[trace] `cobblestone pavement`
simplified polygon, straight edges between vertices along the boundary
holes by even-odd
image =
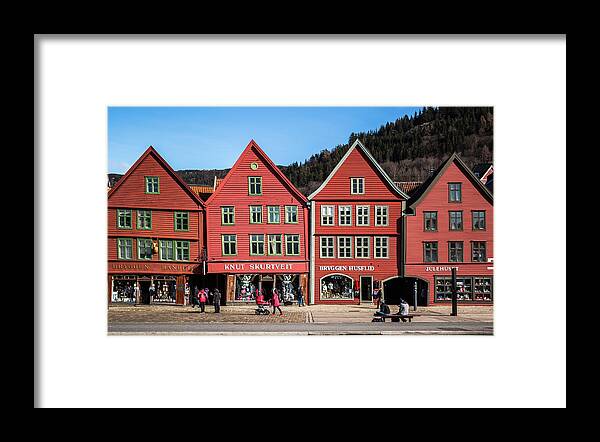
[[[108,308],[108,320],[110,324],[121,323],[230,323],[249,324],[306,323],[327,324],[360,323],[371,322],[376,308],[373,304],[350,305],[315,305],[306,307],[288,306],[282,306],[284,316],[274,315],[254,315],[255,306],[251,304],[236,305],[222,306],[220,314],[214,314],[214,306],[207,306],[206,313],[201,313],[199,309],[188,306],[147,305],[141,306],[125,306],[113,305]],[[431,323],[452,323],[481,322],[489,323],[493,322],[493,306],[459,306],[457,317],[450,317],[451,306],[432,306],[430,307],[418,307],[417,312],[409,311],[415,315],[412,322]],[[391,306],[392,312],[396,312],[397,306]]]
[[[192,322],[219,323],[302,323],[307,322],[307,313],[303,308],[282,306],[283,316],[279,316],[279,312],[274,315],[258,315],[254,314],[255,306],[249,305],[221,306],[221,314],[215,314],[213,306],[207,306],[205,313],[201,313],[199,308],[188,306],[145,305],[141,306],[109,306],[108,311],[108,323],[117,323],[135,322],[142,323],[188,323]]]

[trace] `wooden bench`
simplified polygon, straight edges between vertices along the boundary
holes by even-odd
[[[388,318],[393,322],[400,322],[401,318],[408,319],[408,323],[412,321],[412,318],[416,315],[410,315],[390,314],[387,314],[383,315],[378,315],[374,316],[372,322],[385,322],[385,319]]]

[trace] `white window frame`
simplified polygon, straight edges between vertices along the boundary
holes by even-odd
[[[321,208],[321,225],[324,226],[334,226],[335,224],[335,206],[333,205],[322,205]],[[324,209],[331,209],[331,215],[324,215]],[[330,216],[331,218],[331,223],[325,223],[323,222],[325,217],[329,218]]]
[[[386,206],[380,205],[376,205],[375,208],[375,218],[374,223],[375,221],[375,226],[388,226],[389,224],[389,206],[385,205]],[[385,218],[385,224],[381,223],[378,223],[378,217]],[[385,216],[381,214],[378,214],[378,211],[382,209],[385,209]]]
[[[351,180],[351,192],[349,192],[353,195],[361,195],[365,194],[365,181],[364,177],[352,177]],[[354,192],[354,185],[355,181],[357,184],[357,192]],[[359,191],[359,184],[362,184],[362,192]]]
[[[320,258],[327,259],[335,259],[335,237],[331,236],[323,236],[321,237],[320,238]],[[331,246],[327,245],[324,247],[327,249],[331,249],[332,253],[331,256],[324,256],[323,253],[324,246],[323,245],[323,240],[331,240]]]
[[[369,259],[370,257],[370,237],[366,236],[357,236],[354,240],[355,244],[354,245],[354,255],[356,259]],[[366,256],[359,256],[358,251],[359,248],[363,250],[366,248]],[[360,248],[358,245],[360,239],[361,241],[366,240],[366,245],[362,245]]]
[[[370,226],[370,206],[368,205],[357,205],[356,208],[356,226]],[[366,207],[366,214],[359,216],[359,209],[365,209]],[[359,223],[360,219],[365,217],[366,216],[366,223]]]
[[[341,236],[337,237],[337,255],[338,259],[352,259],[353,257],[353,237],[349,236]],[[349,250],[349,252],[350,256],[343,256],[345,257],[340,256],[340,250],[343,250],[341,249],[345,249]],[[339,243],[343,240],[349,240],[349,245],[344,245],[342,248]]]
[[[338,226],[352,226],[352,206],[350,205],[346,205],[342,206],[338,206]],[[342,218],[342,214],[341,213],[343,209],[348,209],[348,215],[344,215],[344,217],[348,216],[349,218],[349,223],[343,223],[341,222]]]
[[[377,236],[375,237],[374,238],[374,259],[389,259],[389,236]],[[385,239],[386,243],[385,247],[381,246],[377,247],[377,240],[380,239]],[[385,248],[386,254],[386,256],[377,256],[377,250],[379,249],[383,251]]]

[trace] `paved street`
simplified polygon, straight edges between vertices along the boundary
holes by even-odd
[[[493,314],[491,306],[461,306],[457,317],[449,317],[450,307],[420,307],[417,312],[410,311],[415,315],[412,323],[371,323],[375,309],[374,305],[344,306],[318,305],[301,308],[297,307],[283,307],[284,315],[254,315],[255,306],[251,304],[223,306],[220,314],[215,314],[213,306],[208,306],[205,313],[187,306],[110,306],[108,310],[108,331],[110,335],[190,334],[231,335],[259,334],[296,335],[367,334],[466,334],[493,335]]]

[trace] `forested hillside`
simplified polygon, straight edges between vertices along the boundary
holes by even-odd
[[[372,131],[350,134],[347,144],[325,149],[301,163],[293,163],[288,166],[279,166],[286,176],[306,195],[312,193],[325,179],[338,162],[355,139],[359,138],[394,181],[423,181],[451,152],[457,152],[469,167],[482,162],[492,162],[493,142],[493,107],[427,107],[410,117],[406,116]],[[222,179],[229,169],[213,170],[181,170],[177,172],[186,183],[213,185],[214,175]]]
[[[326,149],[312,156],[303,163],[294,163],[281,169],[292,182],[306,195],[312,193],[323,181],[339,161],[353,141],[358,137],[394,181],[423,181],[451,152],[458,152],[469,167],[481,162],[492,162],[493,142],[493,107],[446,107],[434,108],[430,107],[423,109],[411,117],[406,116],[393,122],[388,123],[373,131],[350,134],[348,144],[340,145],[330,150]]]

